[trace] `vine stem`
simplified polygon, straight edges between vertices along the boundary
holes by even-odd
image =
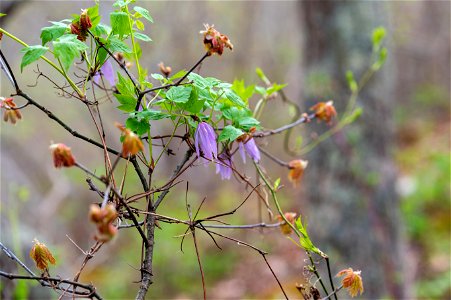
[[[267,187],[269,189],[277,210],[282,219],[284,220],[286,224],[288,224],[295,233],[299,238],[303,237],[302,233],[290,222],[288,220],[282,210],[278,200],[277,199],[276,192],[273,187],[269,182],[258,164],[254,161],[254,164],[257,170],[259,175]],[[328,295],[329,294],[326,287],[325,286],[323,281],[317,270],[310,252],[304,249],[306,252],[312,265],[312,269],[314,274],[315,274],[318,279],[326,295]],[[328,256],[323,256],[324,258]]]
[[[68,76],[65,71],[60,68],[46,57],[43,55],[39,56],[56,70],[65,78],[78,95],[80,98],[84,99],[85,97],[84,93],[80,90],[77,86]],[[0,32],[4,34],[12,39],[25,47],[29,47],[29,45],[18,38],[12,34],[2,28],[0,28]]]

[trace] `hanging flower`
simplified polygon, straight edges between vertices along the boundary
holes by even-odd
[[[71,152],[71,148],[61,143],[57,144],[52,144],[49,148],[52,152],[53,159],[54,163],[54,166],[57,168],[74,166],[76,163],[75,158],[72,154]]]
[[[94,204],[90,206],[89,217],[92,222],[96,224],[97,228],[97,232],[95,236],[96,241],[105,242],[109,241],[117,234],[118,230],[112,223],[118,218],[118,214],[113,204],[107,204],[103,209],[97,205]]]
[[[48,264],[50,263],[54,265],[56,261],[49,249],[47,248],[45,244],[41,243],[36,239],[34,239],[33,242],[34,243],[33,248],[32,246],[29,256],[35,261],[37,268],[41,269],[43,271],[48,269]]]
[[[216,163],[216,174],[220,174],[222,180],[227,179],[228,181],[231,177],[232,173],[232,168],[231,170],[232,163],[230,155],[225,152],[224,152],[218,156],[218,160]]]
[[[227,36],[217,31],[214,27],[214,25],[211,26],[207,24],[204,24],[205,30],[199,32],[203,35],[204,39],[203,41],[209,55],[216,53],[221,56],[225,47],[233,51],[233,46]]]
[[[93,77],[94,82],[98,84],[99,84],[99,81],[102,74],[109,83],[111,87],[115,85],[115,75],[113,67],[109,59],[101,66],[100,71],[96,73]]]
[[[217,151],[216,134],[212,126],[205,122],[200,122],[196,130],[195,135],[195,147],[197,155],[200,159],[202,151],[203,157],[211,161],[217,158]]]
[[[288,163],[288,166],[290,170],[288,174],[288,178],[290,182],[292,182],[295,187],[298,184],[302,178],[304,171],[308,165],[308,161],[302,160],[298,159],[300,160],[293,160]]]
[[[237,140],[239,143],[239,151],[241,156],[244,163],[246,162],[246,157],[245,152],[250,156],[252,160],[258,163],[259,162],[261,158],[260,156],[260,152],[255,142],[254,138],[253,138],[248,134],[243,134],[243,135],[237,138]]]
[[[332,101],[325,102],[320,102],[311,107],[310,110],[315,112],[315,116],[319,119],[324,121],[329,124],[331,123],[332,118],[336,116],[338,114],[337,113],[333,105],[333,101]]]
[[[0,107],[4,108],[3,119],[6,122],[10,121],[9,122],[14,125],[16,124],[17,120],[18,120],[22,119],[22,115],[19,109],[14,109],[17,107],[13,100],[13,98],[9,98],[3,99],[5,98],[0,97],[1,102],[0,103]]]
[[[281,230],[283,234],[288,235],[292,233],[292,229],[290,225],[286,223],[282,217],[283,216],[277,216],[278,221],[281,222],[280,227]],[[284,214],[285,218],[287,219],[289,223],[294,224],[295,220],[297,214],[293,212],[288,212]]]
[[[115,123],[116,127],[120,129],[122,132],[122,138],[123,136],[122,144],[122,156],[126,157],[130,154],[131,155],[135,155],[139,152],[144,150],[144,146],[140,138],[134,133],[122,125],[118,123]]]
[[[362,294],[364,291],[363,283],[362,279],[360,275],[362,271],[353,271],[352,267],[341,271],[336,275],[336,277],[340,277],[344,276],[342,280],[342,283],[343,287],[347,289],[350,296],[353,297],[357,296],[358,294]]]

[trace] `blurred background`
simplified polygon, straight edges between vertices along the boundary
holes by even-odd
[[[162,61],[176,71],[190,68],[204,52],[200,33],[204,23],[214,24],[219,31],[228,35],[235,47],[220,57],[211,57],[202,64],[200,74],[230,82],[243,78],[247,84],[262,84],[255,73],[257,67],[262,68],[271,81],[288,84],[284,93],[305,111],[315,102],[333,99],[340,116],[349,98],[345,75],[351,69],[358,79],[370,65],[372,29],[381,25],[387,29],[388,61],[359,95],[358,105],[364,109],[361,118],[302,157],[293,157],[283,149],[283,136],[275,136],[259,142],[264,148],[287,161],[296,158],[308,159],[309,163],[301,185],[294,189],[286,179],[287,171],[264,157],[262,163],[274,179],[281,177],[284,188],[279,194],[284,209],[302,214],[309,224],[309,232],[314,243],[330,257],[333,274],[346,267],[362,270],[365,292],[360,298],[446,299],[451,297],[450,228],[450,2],[398,1],[391,2],[323,1],[205,2],[193,1],[161,2],[141,1],[139,5],[148,9],[155,20],[145,31],[154,41],[143,46],[143,65],[152,73],[158,72],[157,64]],[[102,151],[73,137],[31,105],[22,111],[24,120],[15,125],[1,122],[1,221],[0,240],[29,265],[33,265],[28,256],[34,236],[54,251],[58,263],[50,272],[69,279],[77,272],[84,256],[69,240],[68,236],[83,249],[89,249],[96,228],[87,219],[89,204],[99,201],[97,195],[89,190],[83,173],[76,169],[55,170],[48,149],[50,141],[66,143],[83,164],[101,173],[103,169]],[[200,252],[206,277],[207,294],[212,299],[279,298],[283,296],[260,255],[245,247],[224,240],[220,240],[221,252],[205,234],[199,234]],[[181,252],[179,235],[184,233],[184,226],[162,224],[156,235],[154,282],[147,298],[202,298],[201,281],[191,237],[187,238]],[[87,266],[80,281],[93,282],[105,299],[133,298],[138,287],[141,244],[136,230],[121,230],[117,238],[103,247]],[[60,98],[50,82],[40,77],[35,88],[37,64],[33,64],[20,73],[21,46],[4,36],[0,45],[24,91],[84,135],[98,138],[85,106],[76,101]],[[0,11],[9,15],[0,19],[1,26],[31,45],[40,44],[40,29],[93,5],[93,1],[2,1]],[[294,285],[303,282],[304,255],[277,228],[260,230],[230,230],[221,232],[255,245],[269,252],[268,259],[291,297],[301,298]],[[193,168],[180,178],[191,182],[187,201],[196,208],[204,196],[208,196],[200,217],[231,210],[237,206],[250,191],[236,181],[222,182],[212,166]],[[3,299],[48,298],[56,295],[30,282],[8,281],[0,280]],[[223,220],[233,224],[247,224],[261,221],[272,223],[256,198],[251,198],[236,214]],[[100,106],[109,144],[119,149],[119,133],[112,123],[127,118],[114,108],[118,105],[107,101]],[[274,128],[289,122],[293,117],[287,105],[278,100],[269,103],[261,125]],[[160,213],[187,220],[184,196],[185,183],[170,192]],[[314,122],[294,131],[306,141],[327,129],[327,125]],[[164,158],[165,169],[157,175],[157,183],[163,183],[182,156]],[[17,266],[1,252],[0,269],[17,274]],[[131,171],[125,187],[131,193],[140,189],[136,176]],[[14,91],[2,72],[0,96],[7,96]],[[107,24],[112,2],[101,1],[103,21]],[[250,164],[238,166],[255,182],[255,172]],[[184,153],[184,146],[174,142],[170,147],[177,153]],[[39,69],[53,78],[54,73],[40,61]],[[155,127],[155,133],[166,133],[169,127]]]

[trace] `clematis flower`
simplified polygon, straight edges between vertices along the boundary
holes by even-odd
[[[231,177],[232,173],[231,165],[232,165],[231,157],[225,152],[224,152],[218,156],[218,161],[216,164],[216,174],[220,174],[222,180],[227,179],[228,181]]]
[[[332,118],[336,116],[338,114],[337,113],[333,105],[333,101],[332,101],[325,102],[320,102],[311,107],[310,110],[315,112],[315,116],[320,120],[322,120],[329,124],[331,123]]]
[[[344,276],[343,280],[342,278],[342,283],[343,287],[347,289],[350,296],[353,297],[357,296],[358,294],[362,294],[364,291],[363,283],[362,279],[360,275],[362,271],[353,271],[352,267],[341,271],[336,275],[336,277],[340,277]]]
[[[206,30],[200,32],[204,37],[204,44],[207,50],[209,55],[215,54],[222,55],[225,46],[226,47],[233,51],[233,46],[229,39],[226,35],[222,34],[215,29],[213,25],[204,24]]]
[[[122,131],[123,140],[122,143],[122,154],[125,158],[126,157],[130,154],[131,155],[135,155],[139,152],[144,150],[144,146],[140,138],[134,133],[122,125],[118,123],[115,123],[116,127]]]
[[[54,265],[56,261],[49,249],[47,248],[45,244],[41,243],[36,239],[33,240],[34,244],[32,248],[29,255],[35,261],[36,265],[40,270],[44,271],[48,269],[48,264],[50,263]]]
[[[96,73],[93,77],[94,82],[98,84],[101,76],[102,74],[109,83],[111,87],[115,85],[115,75],[113,67],[110,61],[108,59],[102,66],[100,69],[100,71]]]
[[[195,147],[197,155],[200,159],[202,153],[204,157],[211,161],[217,158],[217,151],[216,134],[212,126],[205,122],[200,122],[196,130],[195,135]]]
[[[54,166],[57,168],[66,167],[70,167],[76,164],[75,159],[71,152],[71,148],[61,143],[57,143],[59,144],[53,144],[49,147],[52,152],[53,159],[54,163]]]
[[[241,156],[244,163],[246,162],[246,157],[245,153],[246,153],[250,156],[253,161],[258,162],[260,161],[260,152],[255,142],[254,138],[250,137],[248,134],[244,134],[237,139],[238,143],[239,141],[239,151]]]
[[[116,209],[113,204],[107,204],[104,208],[98,207],[100,206],[94,204],[90,206],[89,217],[92,222],[96,224],[97,228],[97,232],[95,238],[97,241],[104,242],[110,241],[117,233],[118,229],[112,224],[118,216]]]
[[[292,182],[295,187],[298,184],[302,178],[304,171],[308,164],[308,161],[302,160],[298,159],[300,160],[293,160],[289,162],[288,166],[290,170],[288,174],[288,178],[290,182]]]
[[[15,109],[17,107],[13,100],[13,98],[7,98],[5,99],[0,97],[1,101],[0,103],[0,107],[4,108],[5,110],[3,114],[3,120],[6,122],[10,121],[9,122],[14,125],[16,124],[17,120],[18,120],[22,119],[22,115],[20,111],[21,110]]]
[[[281,215],[277,216],[278,221],[284,223],[281,223],[280,228],[283,234],[288,235],[292,233],[292,229],[290,225],[286,223],[282,217]],[[294,224],[295,220],[297,214],[293,212],[288,212],[284,214],[285,218],[292,224]]]

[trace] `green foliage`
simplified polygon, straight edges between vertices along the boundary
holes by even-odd
[[[40,37],[42,41],[42,46],[51,41],[54,41],[63,35],[64,35],[68,28],[68,25],[62,22],[62,21],[60,22],[51,22],[53,25],[49,27],[45,27],[41,29],[41,33]]]
[[[354,75],[352,71],[348,70],[346,73],[346,77],[348,84],[349,88],[353,93],[357,92],[358,88],[358,85],[354,77]]]
[[[21,71],[23,71],[23,68],[26,66],[39,59],[41,55],[43,55],[47,52],[48,48],[38,45],[34,45],[36,46],[30,46],[26,47],[21,50],[21,53],[24,53],[21,64]]]
[[[124,36],[129,34],[131,29],[130,26],[128,14],[126,12],[118,11],[119,12],[114,12],[110,13],[110,22],[112,29],[112,33],[115,34],[119,35],[120,40],[121,38],[122,40]]]
[[[189,101],[192,89],[191,87],[187,86],[175,86],[170,89],[166,94],[166,98],[176,103],[185,103]]]
[[[244,134],[244,133],[242,130],[231,125],[226,125],[228,126],[224,127],[219,136],[218,139],[219,142],[226,141],[232,142],[240,136]]]
[[[153,19],[150,14],[148,10],[138,6],[135,6],[134,9],[140,16],[138,16],[138,19],[141,15],[143,17],[150,22],[153,23]]]
[[[298,230],[301,234],[300,240],[300,244],[304,250],[308,251],[313,252],[323,257],[324,253],[315,246],[311,240],[307,232],[307,226],[302,223],[301,216],[299,216],[299,218],[295,221],[295,225]]]
[[[59,38],[53,42],[54,48],[54,52],[55,56],[60,60],[63,67],[66,72],[67,72],[76,57],[80,56],[80,51],[84,51],[84,50],[88,49],[87,45],[77,39],[77,35],[69,34],[68,35],[64,35]]]

